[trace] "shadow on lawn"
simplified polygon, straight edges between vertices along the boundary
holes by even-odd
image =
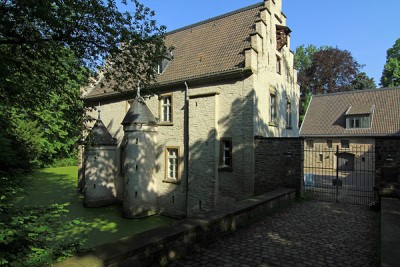
[[[27,176],[28,183],[26,189],[28,195],[21,198],[17,204],[23,206],[48,206],[52,204],[66,204],[65,209],[67,211],[61,219],[65,221],[66,229],[59,229],[58,238],[63,239],[71,238],[79,240],[86,239],[88,247],[93,247],[105,243],[115,241],[121,238],[174,222],[175,220],[167,217],[159,216],[154,216],[142,219],[126,219],[121,216],[121,206],[115,205],[99,208],[87,208],[83,207],[83,195],[78,191],[77,184],[77,166],[72,167],[52,168],[39,170]]]

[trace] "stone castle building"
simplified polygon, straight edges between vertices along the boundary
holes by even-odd
[[[221,209],[255,194],[254,158],[254,140],[255,136],[270,137],[298,137],[298,124],[299,87],[297,83],[297,72],[293,67],[294,55],[290,48],[290,30],[286,25],[286,17],[282,12],[282,0],[267,0],[260,3],[170,32],[166,36],[166,45],[174,47],[173,58],[163,62],[158,69],[157,84],[157,95],[127,97],[107,88],[91,87],[83,96],[87,106],[100,106],[101,114],[88,137],[94,145],[83,145],[85,159],[81,159],[80,184],[85,193],[85,205],[98,206],[116,202],[122,203],[124,217],[139,217],[159,213],[177,217],[194,216],[198,213]]]

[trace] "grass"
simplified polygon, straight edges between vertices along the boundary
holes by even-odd
[[[174,222],[176,220],[162,216],[156,216],[140,219],[129,219],[121,217],[121,206],[115,205],[99,208],[87,208],[83,207],[83,196],[77,189],[77,166],[67,167],[49,168],[38,170],[26,177],[30,181],[27,189],[28,195],[23,197],[18,200],[18,205],[28,205],[35,206],[37,205],[46,206],[57,203],[60,204],[68,203],[65,209],[68,211],[62,219],[66,221],[73,221],[74,226],[66,231],[60,231],[57,238],[62,238],[74,236],[81,238],[87,238],[87,246],[91,247],[117,240],[121,238],[154,228]]]

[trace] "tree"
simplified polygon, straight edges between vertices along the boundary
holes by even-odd
[[[367,76],[368,75],[364,72],[359,72],[361,73],[356,74],[355,78],[351,83],[351,90],[355,90],[372,89],[376,88],[376,85],[374,79]]]
[[[165,27],[157,25],[153,18],[154,12],[145,7],[136,0],[131,0],[135,8],[133,14],[127,12],[123,13],[119,12],[116,2],[112,0],[84,0],[80,1],[42,0],[35,1],[13,0],[0,0],[0,62],[2,62],[0,69],[0,95],[13,103],[27,105],[46,102],[47,98],[46,90],[50,87],[52,91],[62,90],[62,78],[57,74],[58,68],[62,68],[65,48],[72,52],[77,60],[75,69],[79,69],[83,65],[94,71],[100,66],[105,67],[104,61],[114,69],[123,69],[129,71],[117,72],[108,71],[105,78],[116,80],[115,89],[121,90],[135,88],[132,84],[140,81],[143,87],[149,84],[154,77],[152,62],[167,54],[164,42]],[[69,78],[74,79],[72,70]],[[121,0],[125,5],[127,0]],[[43,84],[47,85],[44,90]]]
[[[386,61],[380,82],[382,87],[392,87],[399,86],[400,84],[400,38],[396,40],[396,41],[392,48],[389,48],[387,51]]]
[[[368,77],[365,73],[359,71],[363,66],[358,63],[353,57],[349,51],[327,46],[323,46],[318,48],[310,44],[308,47],[301,46],[296,49],[295,60],[295,64],[299,70],[298,77],[298,82],[300,83],[301,99],[300,118],[304,117],[311,95],[357,90],[376,87],[374,80]]]
[[[120,13],[114,0],[84,0],[80,1],[42,0],[35,1],[13,0],[0,0],[0,63],[0,123],[5,126],[0,129],[0,137],[7,145],[7,149],[0,152],[0,169],[36,166],[40,166],[50,162],[53,155],[64,157],[70,155],[82,124],[79,119],[83,106],[79,96],[79,87],[87,82],[89,76],[101,71],[106,82],[112,79],[115,91],[135,88],[138,81],[143,88],[154,80],[153,63],[166,54],[167,49],[164,44],[165,27],[157,25],[153,19],[154,13],[136,0],[130,0],[133,5],[133,13]],[[20,129],[30,130],[30,134],[22,134]],[[127,0],[121,0],[122,4],[127,4]],[[11,159],[6,155],[15,155]],[[24,159],[16,158],[25,155]],[[32,153],[23,149],[31,149]]]

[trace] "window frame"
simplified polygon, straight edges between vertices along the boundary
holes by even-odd
[[[348,149],[350,148],[350,140],[346,139],[342,139],[344,140],[340,140],[341,144],[341,148]]]
[[[333,140],[328,140],[330,139],[326,140],[327,144],[327,148],[329,149],[333,149]]]
[[[272,126],[277,126],[277,97],[276,93],[271,92],[270,94],[269,101],[269,125]],[[272,101],[273,100],[275,101]]]
[[[346,119],[346,129],[367,129],[371,128],[371,118],[370,114],[366,115],[357,115],[347,116]],[[356,125],[358,121],[359,125],[359,126]]]
[[[220,149],[219,170],[232,171],[233,169],[233,145],[232,138],[230,137],[223,137],[221,138],[220,139]],[[230,158],[230,160],[229,164],[226,164],[225,158]],[[228,151],[229,156],[227,157],[225,156],[225,152]],[[229,145],[227,148],[224,144],[229,143]]]
[[[276,69],[277,73],[281,75],[282,73],[282,60],[280,56],[278,55],[276,55],[276,62],[277,60],[276,65]]]
[[[306,148],[308,148],[313,149],[314,147],[314,140],[310,139],[306,140]]]
[[[162,125],[173,125],[173,111],[174,113],[173,106],[173,95],[172,93],[170,94],[163,94],[159,96],[159,124]],[[164,114],[165,116],[164,110],[164,106],[169,107],[169,117],[167,114],[167,120],[164,120]],[[164,104],[164,99],[168,99],[169,98],[170,99],[169,103]]]
[[[288,99],[287,98],[286,111],[286,129],[292,129],[292,104],[290,100]]]
[[[125,176],[125,163],[126,151],[126,147],[125,145],[121,145],[120,148],[119,161],[120,159],[119,169],[120,167],[120,176]]]
[[[164,155],[165,153],[165,167],[164,182],[179,183],[181,179],[180,166],[181,161],[180,156],[180,147],[178,146],[167,146],[166,145]],[[170,158],[170,151],[172,150],[176,150],[176,157],[174,158],[176,161],[175,166],[176,164],[176,170],[172,170],[176,176],[177,177],[172,177],[169,175],[170,171],[170,166],[169,162]]]

